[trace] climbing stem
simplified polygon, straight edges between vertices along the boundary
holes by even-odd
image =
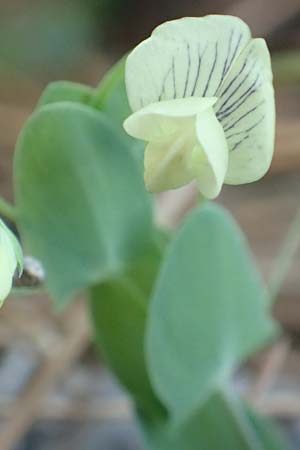
[[[223,387],[216,391],[215,397],[219,402],[222,407],[224,413],[227,417],[228,424],[231,423],[234,428],[239,436],[241,444],[242,445],[241,450],[263,450],[263,447],[254,430],[253,430],[245,416],[245,415],[236,399],[230,391],[229,388]]]
[[[296,214],[291,223],[287,233],[282,243],[280,248],[276,259],[274,263],[269,282],[269,289],[271,297],[271,302],[274,303],[287,276],[300,246],[300,208]]]
[[[14,206],[2,197],[0,195],[0,214],[2,215],[13,222],[15,222],[16,216],[15,210]]]

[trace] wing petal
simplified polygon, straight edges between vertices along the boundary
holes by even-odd
[[[197,116],[196,129],[198,144],[193,150],[190,161],[192,171],[197,182],[200,192],[207,198],[214,198],[219,194],[223,184],[228,165],[228,149],[226,139],[222,128],[211,107],[211,109],[202,113]]]
[[[223,127],[229,149],[229,162],[225,182],[229,184],[240,184],[254,181],[262,177],[268,169],[272,159],[274,148],[275,120],[275,110],[274,93],[272,83],[272,73],[269,52],[263,39],[253,39],[243,51],[217,94],[219,98],[214,107],[217,117]]]

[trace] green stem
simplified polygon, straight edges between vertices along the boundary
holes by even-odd
[[[0,195],[0,214],[1,214],[13,222],[15,222],[16,218],[15,207],[2,197]]]
[[[282,85],[300,85],[300,50],[289,50],[287,51],[279,51],[272,54],[272,65],[275,83]]]
[[[269,282],[269,289],[271,298],[271,302],[274,303],[286,278],[288,274],[294,259],[300,246],[300,208],[296,214],[290,225],[289,229],[284,239],[274,264],[271,274]]]
[[[42,286],[31,287],[27,286],[17,287],[13,287],[9,295],[13,297],[18,297],[18,296],[22,297],[25,296],[25,297],[39,294],[43,294],[46,292],[45,287],[41,285]]]
[[[243,443],[243,450],[264,450],[256,434],[251,427],[244,413],[239,404],[234,397],[228,390],[229,389],[225,387],[219,389],[216,394],[219,398],[228,416],[228,420],[230,423],[229,416],[239,435],[241,443]]]

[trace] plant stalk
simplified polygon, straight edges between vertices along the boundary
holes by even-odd
[[[273,267],[269,281],[269,289],[271,301],[271,304],[273,304],[277,298],[281,288],[289,272],[295,257],[299,249],[300,245],[300,207],[296,214],[291,223],[287,233],[280,247],[279,252],[275,261]]]
[[[11,221],[15,223],[16,217],[15,207],[2,197],[0,195],[0,214],[1,214]]]
[[[222,402],[225,409],[235,425],[238,432],[240,436],[241,442],[243,442],[243,448],[240,450],[264,450],[257,436],[254,431],[251,427],[243,413],[243,410],[239,409],[239,404],[231,394],[226,387],[219,389],[217,394]]]

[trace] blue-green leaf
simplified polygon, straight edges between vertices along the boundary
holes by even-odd
[[[207,206],[200,210],[193,211],[172,243],[159,276],[151,305],[147,334],[147,357],[150,375],[155,390],[175,420],[179,422],[183,421],[208,398],[217,386],[227,380],[235,367],[273,336],[276,328],[268,312],[266,293],[249,253],[248,248],[242,235],[237,226],[226,211],[216,206]]]
[[[94,287],[90,291],[90,314],[94,330],[95,341],[100,350],[105,356],[107,361],[122,384],[128,390],[135,401],[135,405],[143,416],[150,420],[162,415],[165,411],[154,393],[150,383],[145,362],[144,345],[145,325],[147,317],[148,304],[154,281],[158,271],[165,244],[161,239],[161,235],[155,234],[151,239],[151,247],[145,256],[118,276]]]
[[[29,252],[41,260],[46,270],[48,287],[52,295],[60,302],[66,301],[77,291],[112,276],[144,254],[147,249],[149,237],[152,232],[152,210],[150,200],[144,189],[142,177],[128,147],[118,132],[104,115],[86,106],[69,102],[61,102],[47,105],[38,109],[28,121],[18,141],[15,164],[15,188],[18,223],[23,240]]]
[[[123,122],[131,112],[127,97],[125,85],[125,59],[123,58],[113,66],[108,72],[95,90],[93,105],[95,108],[103,111],[117,123],[121,127]]]
[[[43,92],[38,102],[38,108],[47,104],[65,101],[75,102],[89,105],[93,101],[94,90],[88,86],[77,83],[66,81],[56,81],[58,82],[53,82],[48,85]]]
[[[141,422],[147,444],[147,448],[153,450],[218,450],[222,449],[239,450],[283,450],[286,448],[277,429],[270,421],[256,414],[246,405],[237,398],[235,398],[228,388],[224,387],[221,389],[215,390],[206,402],[199,408],[179,427],[173,427],[166,421],[153,424],[149,423],[142,419]]]

